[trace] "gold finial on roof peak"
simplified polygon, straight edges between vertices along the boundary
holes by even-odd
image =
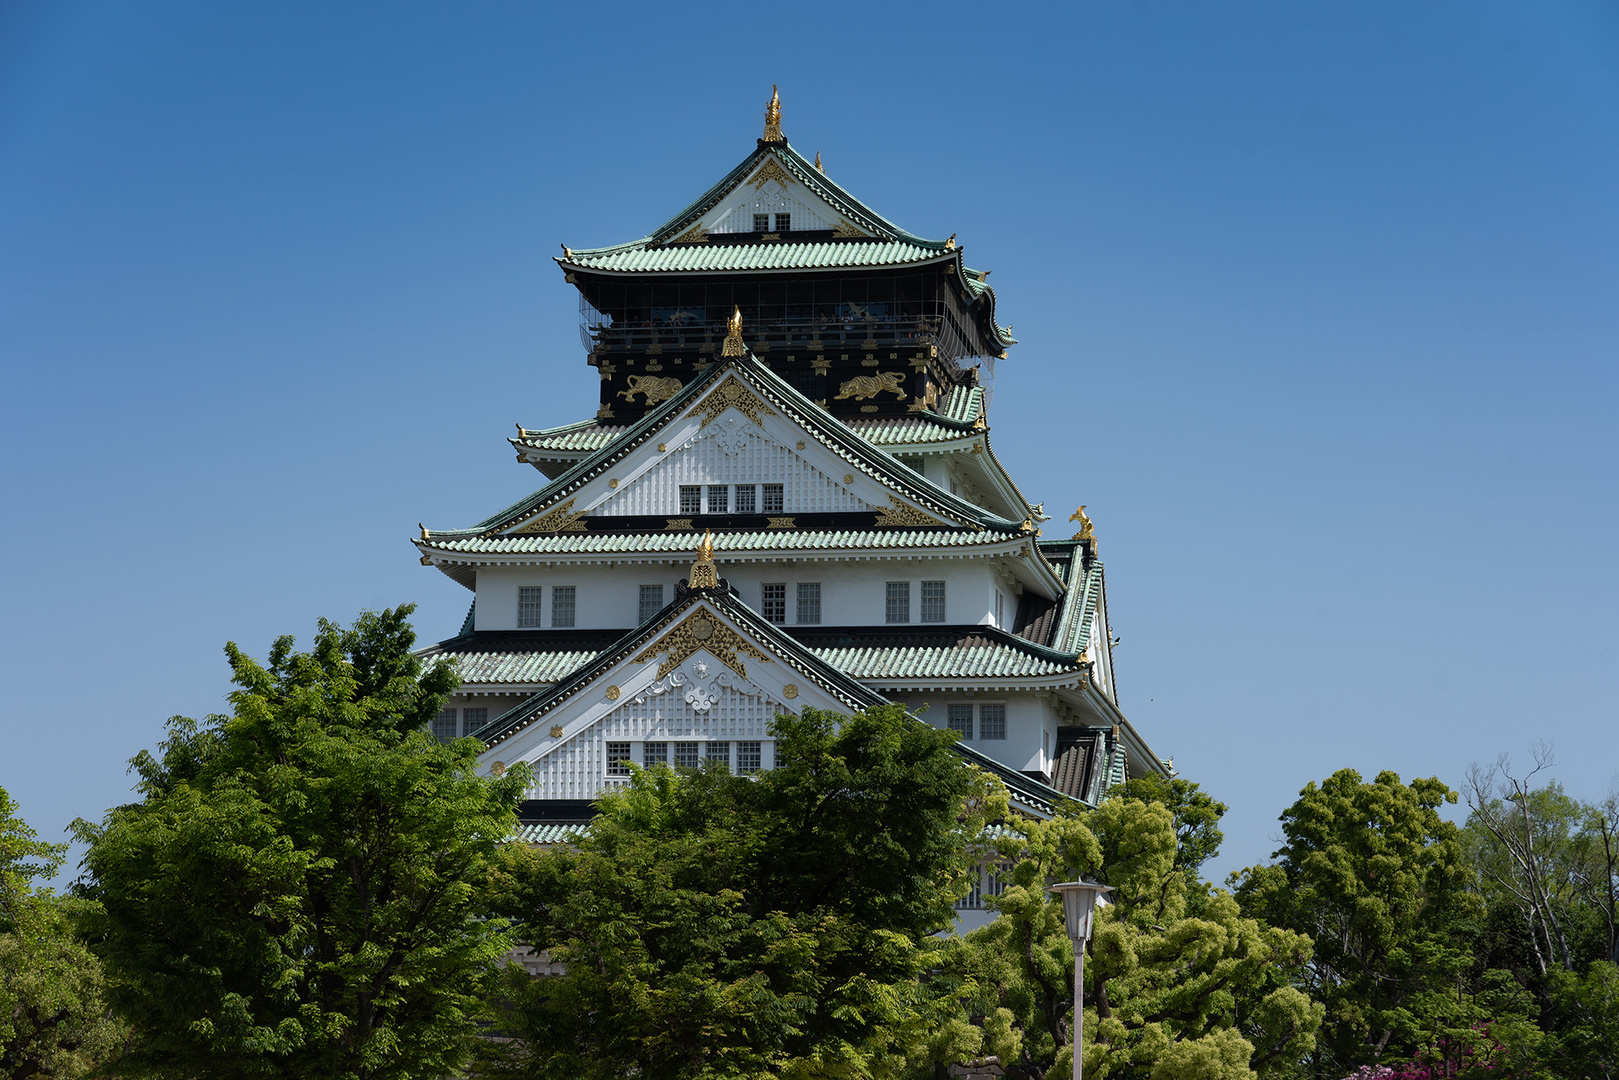
[[[745,354],[745,346],[742,336],[742,318],[739,307],[734,306],[733,314],[727,321],[727,335],[722,345],[721,357],[739,357]]]
[[[1079,521],[1081,525],[1080,531],[1074,534],[1070,539],[1077,540],[1087,540],[1092,542],[1094,552],[1095,540],[1092,521],[1086,513],[1086,506],[1082,504],[1068,520],[1073,521]]]
[[[781,110],[778,87],[773,83],[772,92],[772,97],[766,108],[763,141],[768,143],[785,141],[781,129]]]
[[[705,529],[705,534],[697,549],[697,559],[692,566],[689,579],[689,586],[693,589],[713,588],[718,586],[718,576],[713,560],[713,544],[710,530]]]
[[[821,155],[819,151],[817,151],[814,164],[817,170],[823,175],[825,175],[825,168],[823,164]]]

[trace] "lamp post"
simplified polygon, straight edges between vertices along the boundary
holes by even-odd
[[[1050,891],[1058,893],[1062,898],[1067,932],[1074,945],[1075,958],[1074,979],[1074,997],[1073,1080],[1082,1080],[1083,976],[1085,946],[1091,936],[1092,918],[1097,899],[1112,891],[1111,887],[1093,882],[1075,881],[1050,886]]]

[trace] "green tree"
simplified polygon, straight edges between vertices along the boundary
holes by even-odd
[[[1456,826],[1441,819],[1438,809],[1458,796],[1436,778],[1404,782],[1387,770],[1369,784],[1349,768],[1304,788],[1298,800],[1280,816],[1286,842],[1273,865],[1250,868],[1238,876],[1236,893],[1246,913],[1307,936],[1315,943],[1302,988],[1327,1007],[1314,1061],[1319,1075],[1339,1075],[1359,1065],[1404,1059],[1437,1044],[1459,1045],[1478,1036],[1472,1025],[1489,1017],[1457,991],[1470,965],[1481,907],[1469,889],[1472,875]]]
[[[979,1036],[958,1014],[963,981],[940,973],[955,942],[933,936],[949,928],[973,858],[967,839],[1005,811],[1004,788],[951,751],[952,734],[918,723],[896,705],[844,717],[811,709],[775,720],[776,768],[755,777],[732,776],[724,769],[634,771],[625,790],[599,800],[600,814],[571,850],[510,849],[507,855],[509,893],[501,911],[520,925],[522,940],[568,966],[563,976],[532,979],[515,967],[508,973],[503,1026],[517,1041],[494,1045],[489,1072],[529,1077],[581,1078],[635,1075],[661,1078],[887,1076],[977,1052]]]
[[[1309,1047],[1322,1012],[1288,980],[1309,955],[1308,939],[1243,916],[1230,895],[1199,882],[1186,868],[1208,856],[1208,827],[1181,828],[1169,806],[1113,797],[1092,813],[1044,822],[1012,819],[998,845],[1011,866],[1008,885],[993,903],[1000,915],[967,937],[962,961],[980,993],[975,1005],[989,1045],[1012,1077],[1064,1076],[1071,1067],[1073,948],[1066,934],[1061,906],[1047,891],[1047,882],[1083,875],[1113,886],[1110,904],[1098,912],[1086,966],[1085,1072],[1088,1077],[1242,1080],[1288,1067]],[[1190,788],[1181,788],[1183,806],[1198,805]]]
[[[135,1032],[120,1074],[183,1077],[442,1077],[456,1071],[474,1038],[481,980],[509,945],[500,923],[484,918],[484,897],[498,843],[509,835],[525,778],[514,774],[493,783],[475,775],[477,744],[468,739],[442,746],[423,731],[456,677],[441,666],[424,673],[414,657],[408,607],[362,615],[350,630],[321,621],[310,652],[295,652],[290,636],[276,640],[265,667],[228,644],[234,715],[172,720],[160,754],[134,758],[141,802],[111,810],[100,825],[77,823],[88,846],[84,895],[102,906],[85,920],[88,939],[107,967],[113,1003]]]
[[[32,1077],[77,1077],[102,1060],[118,1043],[122,1029],[108,1015],[103,996],[100,964],[73,936],[71,922],[75,904],[33,884],[35,878],[53,876],[60,867],[65,846],[41,842],[21,818],[8,793],[0,787],[0,1076],[21,1080]]]

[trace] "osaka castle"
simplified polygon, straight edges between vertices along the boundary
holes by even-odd
[[[1123,778],[1170,771],[1121,711],[1114,677],[1103,564],[1083,506],[1072,538],[1046,538],[1043,503],[1030,502],[996,455],[984,373],[1015,344],[984,271],[967,266],[963,244],[907,233],[858,199],[787,142],[774,93],[757,144],[713,186],[639,240],[561,253],[561,283],[579,291],[586,366],[601,387],[595,416],[517,432],[509,441],[521,466],[541,473],[535,493],[465,528],[421,528],[419,557],[475,596],[460,633],[421,651],[426,661],[455,663],[463,682],[434,723],[441,739],[472,735],[486,744],[480,762],[493,774],[526,762],[535,778],[521,816],[531,826],[588,820],[591,800],[627,782],[631,765],[717,763],[743,774],[773,767],[772,718],[808,707],[845,713],[897,701],[922,722],[959,732],[958,753],[1004,781],[1016,812],[1048,818],[1065,798],[1092,804]],[[1073,505],[1085,497],[1077,490],[1045,493]]]

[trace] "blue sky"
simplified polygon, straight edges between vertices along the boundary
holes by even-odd
[[[90,4],[12,2],[0,7],[0,506],[0,671],[8,688],[0,778],[44,835],[129,797],[126,759],[159,739],[165,717],[223,709],[226,639],[262,656],[275,635],[413,599],[425,640],[454,633],[470,597],[414,558],[414,526],[461,527],[538,486],[504,441],[515,422],[546,427],[591,416],[598,384],[583,362],[575,299],[550,256],[643,235],[751,150],[771,83],[781,84],[786,135],[842,184],[908,230],[960,237],[972,265],[993,268],[1001,312],[1023,342],[1001,368],[991,420],[997,454],[1061,526],[1074,505],[1088,503],[1107,566],[1123,707],[1155,747],[1231,807],[1217,874],[1269,857],[1280,813],[1305,783],[1343,767],[1459,780],[1468,764],[1550,741],[1570,792],[1594,798],[1615,782],[1619,491],[1619,8],[1605,3],[892,5]]]

